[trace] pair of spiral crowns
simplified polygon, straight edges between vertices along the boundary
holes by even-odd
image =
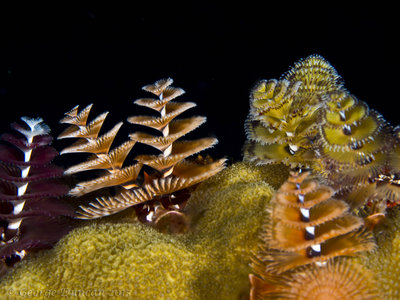
[[[72,153],[92,153],[91,157],[86,161],[65,169],[50,164],[59,153],[49,145],[52,141],[49,127],[39,118],[22,118],[25,124],[13,123],[14,133],[2,135],[0,145],[0,277],[16,262],[24,258],[28,252],[41,248],[49,248],[72,228],[72,218],[90,219],[111,215],[135,206],[139,220],[147,222],[161,230],[173,232],[183,232],[187,229],[188,221],[182,210],[190,193],[188,189],[224,169],[225,158],[215,161],[199,157],[191,160],[186,158],[217,144],[217,138],[205,138],[187,141],[177,140],[205,122],[207,118],[199,116],[183,119],[176,119],[181,113],[197,105],[192,102],[176,102],[172,100],[184,93],[183,89],[172,87],[172,78],[166,78],[142,88],[158,97],[138,99],[135,103],[159,112],[159,116],[139,116],[127,118],[130,123],[147,127],[159,131],[159,135],[137,132],[131,134],[130,139],[119,146],[111,149],[114,140],[123,122],[117,123],[112,129],[100,136],[100,132],[108,113],[101,114],[88,123],[91,104],[81,111],[77,105],[59,122],[71,125],[60,134],[58,138],[78,138],[77,142],[61,151],[61,154]],[[110,187],[117,189],[114,193],[102,191],[102,196],[87,205],[81,205],[79,210],[75,213],[74,208],[65,201],[67,194],[77,197]],[[80,182],[70,190],[63,175],[69,175],[90,170],[105,170],[106,174],[97,177],[91,180]],[[139,142],[155,148],[162,154],[156,155],[138,155],[129,166],[125,161],[134,145]],[[153,172],[147,173],[141,169],[145,166]]]
[[[89,123],[87,123],[91,105],[79,112],[78,106],[67,112],[65,117],[59,122],[71,125],[57,138],[80,138],[77,142],[71,146],[64,149],[60,154],[82,152],[93,153],[92,157],[87,161],[71,167],[65,171],[67,175],[88,170],[102,169],[108,171],[105,175],[91,180],[78,183],[70,192],[71,195],[79,196],[108,187],[117,186],[121,189],[113,196],[106,196],[98,198],[87,206],[81,206],[78,212],[80,218],[96,218],[116,213],[132,206],[145,203],[164,195],[169,195],[194,185],[217,173],[224,168],[225,159],[204,163],[189,161],[186,158],[207,148],[211,147],[217,143],[216,138],[206,138],[189,141],[176,141],[181,137],[192,131],[205,122],[206,118],[198,116],[184,119],[176,119],[180,114],[197,105],[192,102],[177,102],[171,101],[185,92],[181,89],[170,86],[174,80],[167,78],[143,87],[144,90],[153,94],[159,98],[145,98],[136,100],[135,104],[149,108],[158,112],[159,116],[136,116],[128,118],[128,122],[156,130],[161,134],[153,135],[142,132],[136,132],[129,135],[130,140],[111,150],[111,145],[122,123],[118,123],[108,132],[99,137],[99,132],[108,113],[103,113]],[[128,166],[124,166],[124,161],[137,141],[155,148],[160,151],[160,155],[140,155],[134,158],[134,163]],[[145,164],[155,171],[140,182],[138,176]]]
[[[247,137],[247,142],[244,148],[244,159],[260,164],[283,163],[291,167],[310,168],[330,186],[346,197],[353,207],[359,207],[370,201],[387,201],[394,204],[400,201],[400,166],[399,162],[400,146],[399,129],[389,125],[379,113],[369,108],[366,103],[357,99],[344,88],[340,77],[332,66],[320,56],[313,55],[295,64],[280,80],[263,80],[254,87],[250,96],[250,112],[245,126]]]
[[[314,55],[300,61],[279,80],[263,80],[252,89],[250,99],[250,112],[245,125],[247,140],[244,149],[244,159],[259,164],[283,163],[294,169],[289,178],[276,193],[267,209],[267,220],[262,228],[260,246],[253,259],[252,266],[255,275],[250,275],[251,299],[379,299],[378,294],[371,283],[371,274],[361,270],[347,258],[374,249],[375,243],[372,233],[362,218],[354,213],[354,209],[364,210],[367,205],[371,220],[383,214],[385,205],[400,202],[398,153],[400,141],[397,128],[390,126],[381,115],[353,96],[344,88],[340,77],[332,66],[320,56]]]

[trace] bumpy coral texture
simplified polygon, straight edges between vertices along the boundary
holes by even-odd
[[[377,286],[380,291],[384,299],[400,299],[400,283],[399,279],[400,275],[400,209],[397,207],[387,211],[387,217],[383,223],[375,229],[375,234],[377,241],[378,249],[373,253],[368,254],[363,263],[371,269],[377,280]]]
[[[22,263],[0,283],[0,295],[10,295],[10,299],[26,298],[28,292],[44,298],[51,293],[53,299],[62,298],[62,292],[85,299],[97,296],[105,298],[116,295],[122,298],[157,299],[239,299],[248,295],[249,291],[248,275],[250,271],[250,253],[256,249],[258,229],[265,216],[263,209],[277,187],[286,179],[288,173],[285,167],[274,165],[261,168],[238,162],[200,185],[194,193],[186,208],[187,213],[191,218],[191,229],[188,233],[179,235],[167,235],[140,224],[107,223],[103,221],[82,227],[72,232],[58,243],[54,249],[39,253],[34,257]]]

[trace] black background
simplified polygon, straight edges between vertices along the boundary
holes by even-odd
[[[344,78],[346,88],[380,112],[392,125],[398,125],[399,27],[396,17],[397,8],[378,3],[374,5],[354,6],[340,5],[336,2],[318,2],[321,4],[291,4],[287,2],[271,5],[269,1],[259,2],[241,1],[233,3],[227,2],[186,1],[181,3],[167,2],[131,2],[130,6],[117,5],[82,5],[60,4],[55,5],[21,5],[11,8],[0,5],[0,132],[9,131],[9,123],[18,120],[20,116],[42,117],[52,129],[53,135],[57,135],[66,127],[57,123],[65,112],[80,103],[81,107],[94,102],[91,118],[106,110],[111,112],[103,128],[110,129],[117,122],[131,116],[149,112],[133,104],[134,99],[148,95],[141,90],[142,86],[164,77],[172,77],[175,81],[174,85],[184,89],[187,93],[178,99],[197,102],[197,107],[184,115],[203,115],[208,117],[207,123],[186,138],[216,136],[220,144],[207,152],[216,158],[227,157],[232,161],[241,160],[241,149],[245,138],[243,124],[247,115],[249,90],[260,79],[278,78],[298,59],[315,53],[324,56]],[[137,129],[126,122],[118,136],[125,140],[128,134]]]

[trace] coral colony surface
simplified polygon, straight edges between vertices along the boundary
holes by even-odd
[[[49,162],[58,154],[51,148],[48,128],[38,119],[22,118],[27,126],[13,125],[19,135],[3,135],[0,149],[1,261],[4,275],[0,280],[1,299],[59,299],[63,298],[96,299],[400,299],[400,211],[398,205],[400,201],[400,130],[387,123],[380,114],[346,90],[340,76],[328,62],[318,55],[313,55],[298,62],[278,80],[262,80],[250,92],[250,111],[245,124],[247,139],[243,149],[244,160],[225,167],[225,160],[199,156],[199,152],[215,145],[217,141],[213,137],[187,141],[179,139],[205,122],[205,117],[176,118],[183,112],[194,107],[195,103],[174,101],[185,92],[172,86],[172,79],[163,79],[142,88],[156,97],[138,99],[135,103],[155,111],[156,115],[130,117],[127,121],[148,131],[131,133],[128,141],[116,147],[112,144],[123,122],[100,135],[107,112],[88,122],[91,105],[81,110],[76,105],[60,122],[69,125],[58,137],[76,139],[75,143],[61,151],[62,156],[82,152],[92,155],[85,161],[62,170]],[[132,157],[137,142],[157,150]],[[81,174],[88,174],[83,181]]]

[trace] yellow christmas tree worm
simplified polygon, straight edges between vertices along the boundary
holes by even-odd
[[[358,207],[366,203],[367,198],[370,201],[381,201],[385,199],[392,201],[397,201],[396,182],[385,179],[399,172],[392,168],[391,161],[392,151],[398,147],[398,141],[393,133],[393,128],[385,121],[381,115],[369,108],[365,102],[360,101],[345,91],[336,91],[324,95],[325,103],[325,109],[321,111],[320,116],[322,125],[318,127],[319,131],[316,149],[319,157],[315,160],[314,169],[331,186],[337,190],[338,195],[343,195],[353,207]],[[388,190],[394,192],[388,194]]]
[[[340,76],[332,66],[320,56],[313,55],[298,62],[279,80],[263,80],[256,85],[251,92],[250,99],[250,112],[245,124],[247,139],[244,149],[244,159],[260,164],[284,163],[293,167],[300,166],[312,166],[315,155],[313,147],[317,132],[317,119],[323,103],[321,96],[342,87]]]
[[[281,205],[273,205],[271,210],[276,215],[266,219],[268,225],[264,230],[265,249],[258,253],[258,257],[253,266],[260,277],[250,276],[252,286],[252,299],[262,299],[272,297],[284,298],[319,297],[344,297],[350,299],[374,299],[381,295],[389,299],[397,299],[399,295],[397,265],[392,262],[397,260],[398,251],[396,235],[397,223],[391,210],[385,224],[389,229],[380,224],[384,218],[385,207],[400,204],[400,174],[398,155],[400,151],[400,131],[386,122],[380,114],[369,108],[366,103],[358,100],[345,89],[338,74],[323,58],[317,55],[313,55],[295,64],[280,80],[261,81],[252,91],[250,98],[250,111],[246,124],[247,142],[244,148],[244,159],[259,164],[283,163],[291,167],[310,168],[317,179],[335,189],[335,196],[330,192],[327,197],[308,197],[316,203],[314,217],[312,211],[314,204],[305,207],[307,197],[302,192],[294,198],[299,202],[295,205],[289,198],[294,195],[291,191],[285,191],[281,199],[276,195]],[[350,255],[363,250],[370,250],[374,245],[369,233],[355,229],[363,225],[362,219],[350,215],[352,211],[365,216],[366,228],[374,229],[379,241],[377,251],[368,254],[368,259],[350,259],[346,264],[326,262],[332,249],[332,255]],[[333,284],[338,292],[347,292],[343,284],[350,282],[348,274],[358,283],[369,282],[369,284],[354,285],[347,290],[350,294],[340,296],[333,293],[333,287],[314,279],[321,276]],[[334,236],[332,240],[323,238],[325,230],[334,229],[338,233],[342,230],[343,236]],[[325,221],[329,215],[335,215],[331,221]],[[320,191],[313,196],[324,195]],[[362,260],[361,274],[358,268]],[[330,293],[326,293],[326,289],[332,289]],[[346,218],[342,219],[340,210]],[[297,183],[302,191],[301,182]],[[335,226],[324,226],[329,223]],[[304,292],[310,291],[307,297]],[[313,259],[318,263],[310,263]],[[342,220],[349,221],[342,224]],[[319,288],[321,292],[315,293]]]
[[[291,167],[302,167],[310,168],[321,177],[325,179],[325,183],[331,186],[353,207],[361,207],[368,202],[389,202],[390,206],[400,201],[400,171],[398,155],[400,151],[400,142],[399,129],[388,124],[379,113],[369,108],[365,102],[358,100],[345,89],[340,77],[332,66],[319,55],[311,55],[295,64],[280,80],[264,80],[258,83],[250,94],[250,110],[245,125],[247,140],[244,149],[244,159],[260,164],[283,163]]]
[[[257,167],[244,163],[238,163],[228,168],[200,185],[193,194],[185,210],[191,218],[191,231],[180,235],[166,235],[142,224],[107,223],[103,220],[100,225],[91,220],[90,225],[77,229],[60,241],[54,249],[39,253],[13,270],[0,284],[0,295],[13,295],[8,299],[20,299],[29,291],[38,293],[47,291],[81,293],[99,290],[107,295],[114,293],[120,293],[121,298],[159,299],[167,297],[174,299],[236,299],[249,293],[248,275],[250,271],[250,253],[256,249],[258,229],[265,216],[263,208],[273,195],[274,189],[266,183],[270,179],[277,187],[286,179],[287,171],[272,165],[270,169]],[[61,299],[61,295],[55,294],[52,299]]]

